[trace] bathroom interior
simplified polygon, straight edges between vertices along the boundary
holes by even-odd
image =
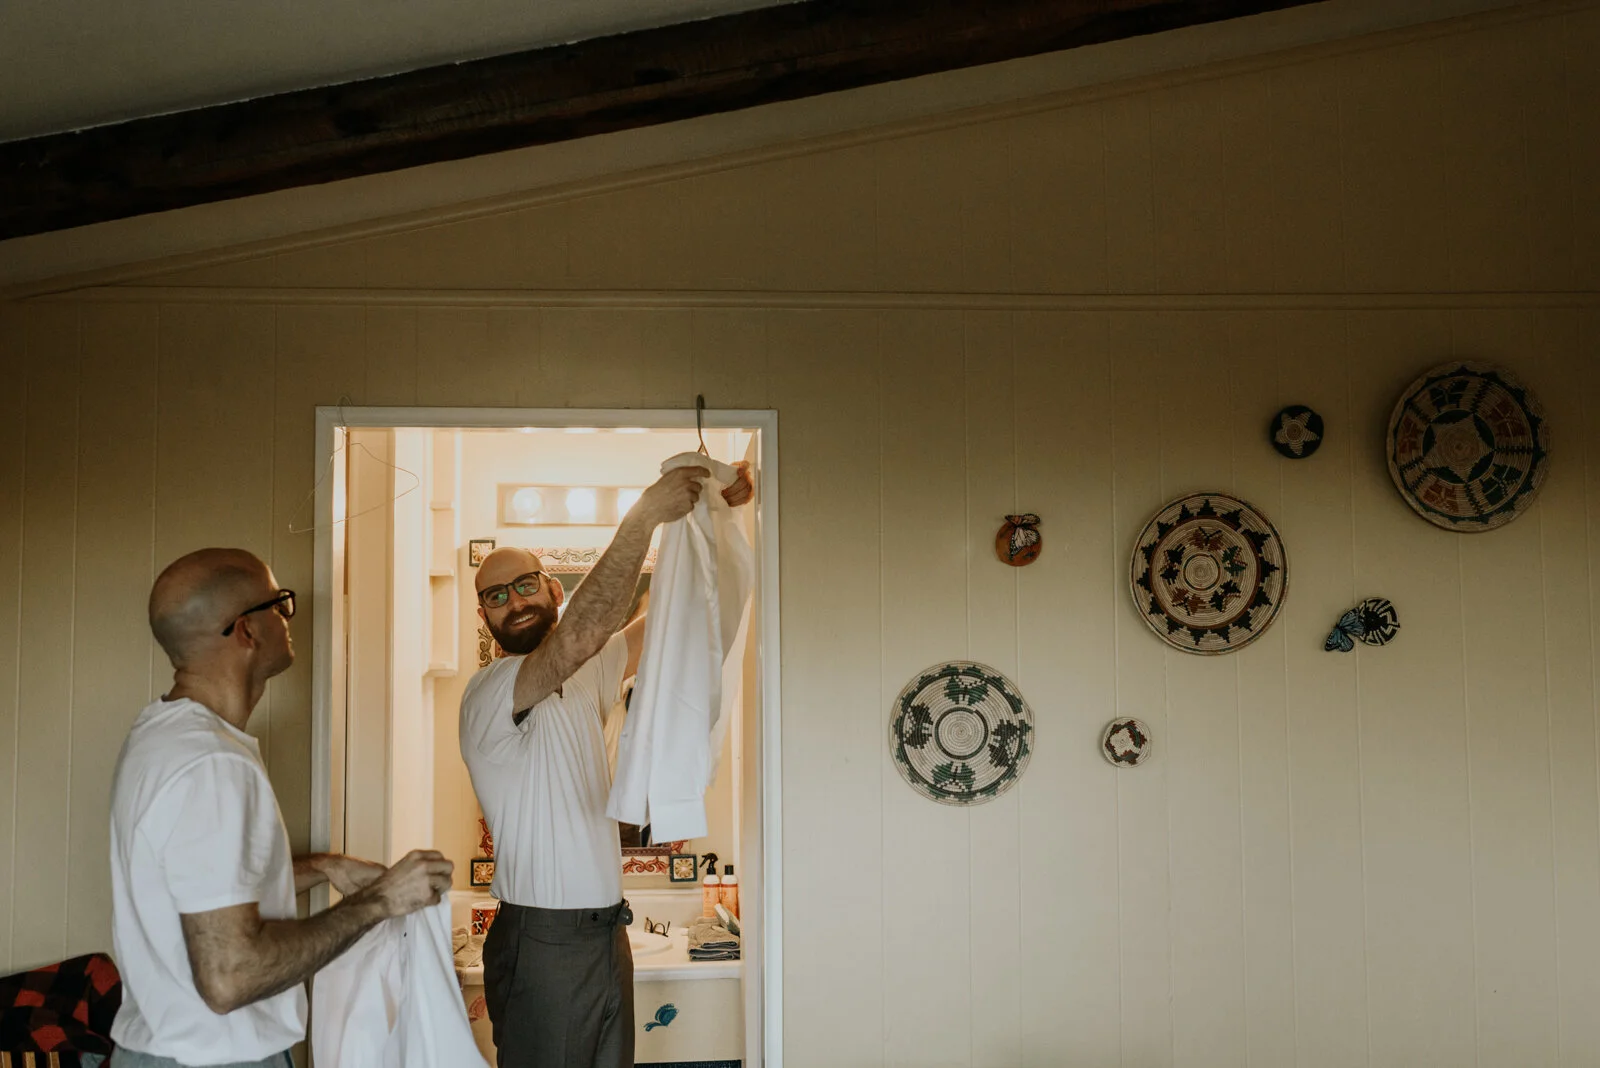
[[[485,553],[503,545],[533,549],[570,596],[615,532],[617,523],[669,456],[702,448],[717,460],[757,462],[759,429],[523,426],[486,429],[412,427],[340,429],[333,468],[335,589],[343,588],[334,620],[345,636],[333,669],[330,817],[335,844],[347,853],[395,860],[414,848],[437,848],[456,864],[451,903],[457,971],[475,1040],[491,1064],[496,1060],[482,986],[482,942],[498,904],[490,893],[493,847],[457,744],[460,697],[472,674],[500,652],[477,615],[472,571]],[[636,1063],[754,1064],[759,1035],[758,933],[751,919],[758,878],[743,862],[759,857],[760,612],[748,605],[742,645],[730,654],[723,695],[728,725],[713,783],[706,794],[708,835],[683,842],[653,843],[648,829],[621,825],[623,892],[635,917],[629,931],[634,958]],[[718,904],[737,929],[737,947],[703,948],[691,959],[688,929],[694,920],[715,915]],[[629,618],[645,604],[660,537],[658,529]],[[738,513],[760,560],[756,508]],[[622,716],[612,715],[605,736],[613,770]]]

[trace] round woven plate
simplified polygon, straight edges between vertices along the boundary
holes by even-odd
[[[1280,536],[1266,517],[1246,503],[1225,494],[1210,493],[1193,495],[1170,503],[1152,518],[1140,537],[1131,561],[1131,590],[1137,610],[1153,632],[1174,647],[1190,653],[1217,654],[1235,651],[1260,636],[1279,612],[1287,592],[1286,556]]]
[[[1118,767],[1131,767],[1140,765],[1149,757],[1152,745],[1151,731],[1144,722],[1136,718],[1124,718],[1111,721],[1102,733],[1101,752],[1107,761]]]
[[[892,755],[902,777],[917,793],[946,805],[983,804],[1005,792],[1021,777],[1032,751],[1033,714],[1012,682],[991,667],[970,661],[952,661],[926,669],[902,690],[894,704],[889,734]]]
[[[1402,497],[1421,517],[1444,529],[1467,532],[1488,531],[1510,522],[1530,506],[1544,481],[1549,451],[1549,432],[1543,408],[1535,396],[1508,371],[1491,365],[1456,362],[1432,368],[1404,390],[1391,415],[1387,437],[1389,471]]]

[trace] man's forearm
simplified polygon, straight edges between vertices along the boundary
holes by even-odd
[[[656,525],[642,519],[631,518],[625,520],[605,552],[578,588],[562,620],[561,626],[574,625],[582,635],[603,645],[626,619]]]
[[[209,1007],[219,1015],[273,996],[304,982],[347,949],[367,931],[387,917],[385,906],[378,897],[360,894],[306,920],[264,920],[239,951],[222,942],[207,946],[208,931],[185,929],[192,967],[203,957],[221,965],[210,972],[199,990]]]
[[[586,662],[597,654],[625,619],[656,525],[631,513],[624,520],[609,547],[583,581],[550,638],[524,660],[515,683],[513,712],[528,709],[554,692]]]

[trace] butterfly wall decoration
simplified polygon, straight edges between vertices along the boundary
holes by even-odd
[[[1351,652],[1356,640],[1372,646],[1383,646],[1393,639],[1400,627],[1397,611],[1391,602],[1382,598],[1369,598],[1343,614],[1324,642],[1325,651]]]
[[[1007,515],[1006,521],[997,534],[995,545],[997,555],[1001,562],[1014,566],[1024,566],[1036,560],[1042,548],[1042,538],[1037,528],[1041,521],[1039,515],[1028,513],[1019,515]]]

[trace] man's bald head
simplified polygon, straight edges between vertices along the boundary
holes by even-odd
[[[201,652],[209,640],[216,640],[236,613],[271,596],[274,582],[268,566],[250,552],[236,549],[210,548],[193,552],[172,563],[158,577],[151,591],[148,610],[151,630],[175,667],[183,668]]]
[[[481,563],[475,579],[475,589],[478,593],[489,586],[507,583],[527,573],[543,570],[540,558],[529,549],[507,546],[494,549]]]

